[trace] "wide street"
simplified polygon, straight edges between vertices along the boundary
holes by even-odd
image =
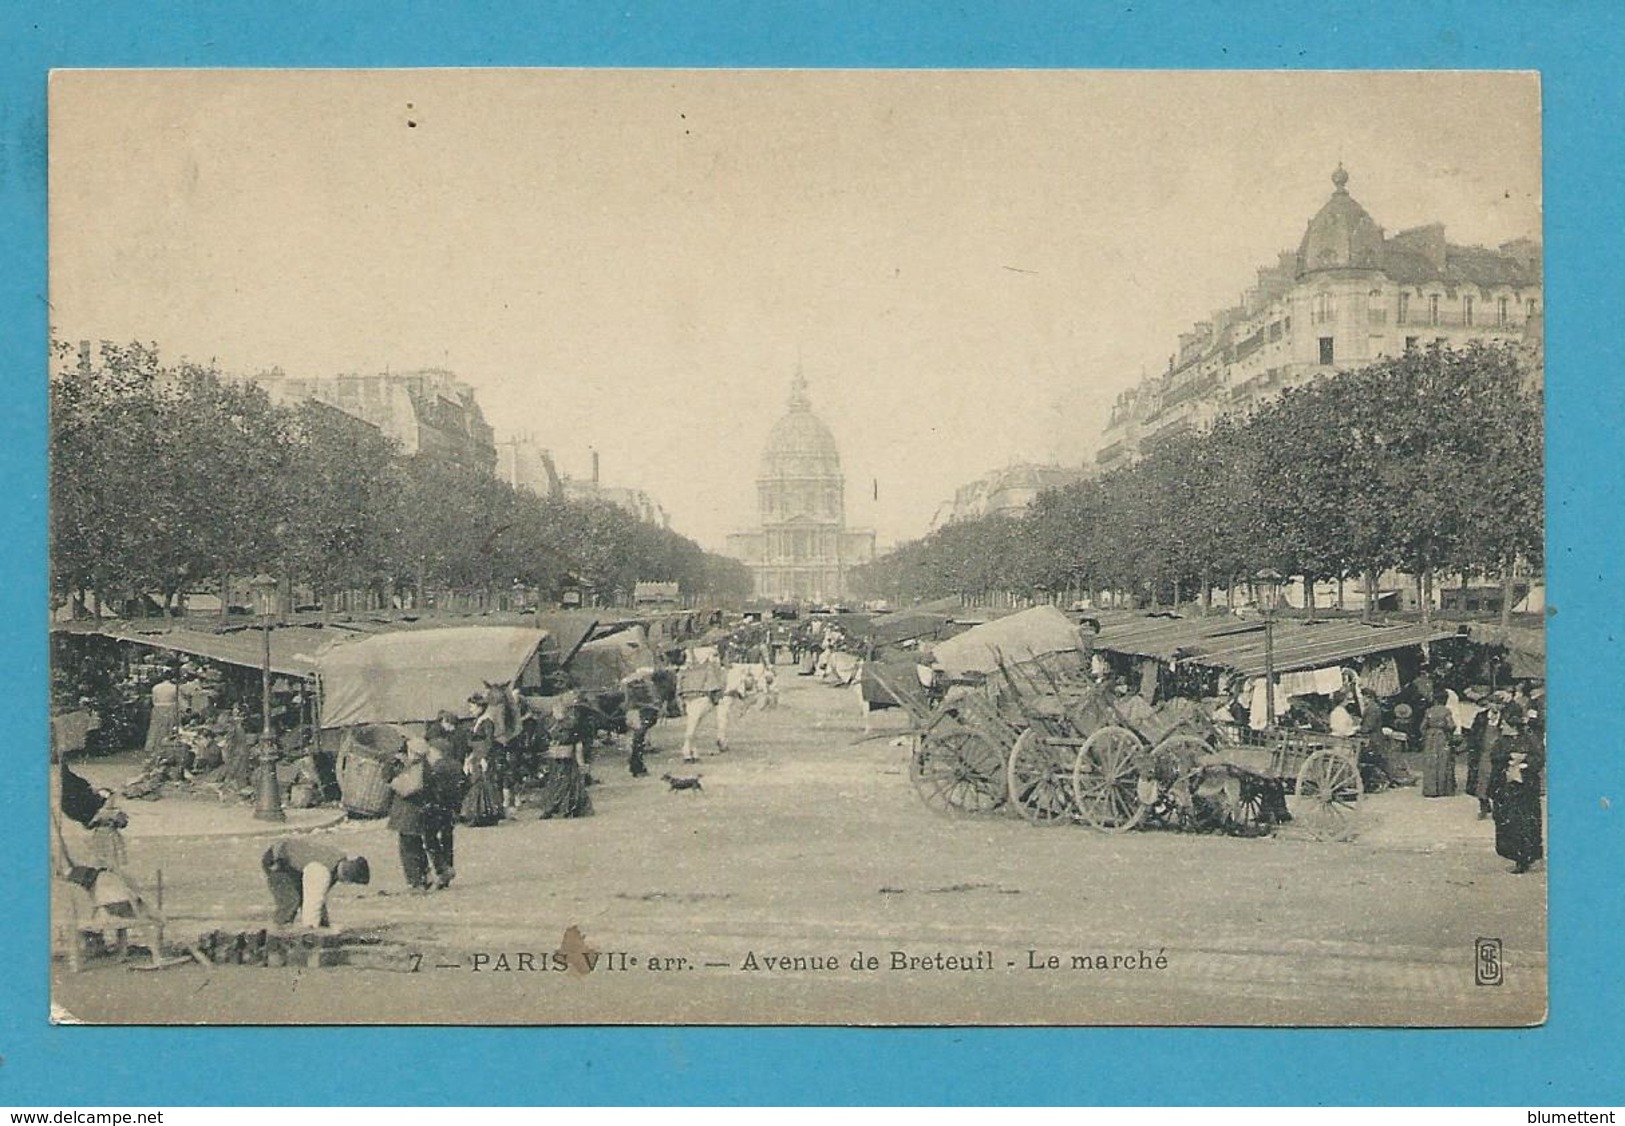
[[[676,763],[679,724],[657,727],[651,778],[629,779],[619,749],[600,753],[591,819],[541,822],[526,814],[495,828],[457,830],[457,880],[447,892],[408,894],[390,834],[381,822],[345,822],[323,834],[372,862],[372,885],[336,889],[331,902],[336,927],[377,933],[399,956],[396,969],[184,967],[139,974],[101,961],[76,974],[53,964],[59,1018],[96,1022],[576,1023],[1529,1024],[1545,1017],[1546,870],[1511,876],[1469,797],[1424,801],[1414,788],[1365,798],[1358,839],[1334,844],[1283,833],[1261,840],[1145,831],[1111,836],[1072,826],[1038,829],[1015,817],[949,818],[929,812],[910,787],[901,740],[864,740],[851,694],[783,674],[781,706],[741,717],[729,752],[702,761],[703,792],[671,792],[658,775],[693,770]],[[227,830],[178,836],[179,799],[130,804],[130,868],[138,877],[162,868],[171,937],[267,925],[270,904],[258,864],[267,826],[241,808],[210,812]],[[1475,940],[1503,941],[1504,984],[1474,985]],[[597,956],[592,973],[550,971],[554,951],[576,949],[570,927]],[[901,731],[902,713],[887,712],[876,726]]]

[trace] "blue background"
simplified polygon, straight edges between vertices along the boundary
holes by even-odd
[[[894,1102],[1532,1104],[1625,1102],[1621,1062],[1625,785],[1614,717],[1623,698],[1615,640],[1621,633],[1620,541],[1621,275],[1625,23],[1616,3],[1409,3],[1399,4],[785,4],[757,3],[204,5],[0,4],[0,414],[5,533],[0,539],[4,675],[13,717],[0,810],[7,909],[0,913],[0,1104],[551,1103]],[[1223,1030],[840,1030],[54,1029],[47,1024],[45,862],[45,670],[46,74],[50,67],[426,66],[1472,68],[1539,69],[1544,77],[1547,355],[1551,631],[1551,1019],[1545,1028],[1511,1032]]]

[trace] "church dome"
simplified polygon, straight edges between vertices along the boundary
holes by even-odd
[[[1339,163],[1332,177],[1335,190],[1331,197],[1309,223],[1298,252],[1298,271],[1300,275],[1322,270],[1341,269],[1374,269],[1380,267],[1384,232],[1346,190],[1348,174]]]
[[[759,476],[764,479],[780,478],[837,477],[841,475],[839,453],[833,436],[827,427],[811,410],[804,379],[798,374],[793,384],[787,413],[776,422],[770,432],[761,458]]]

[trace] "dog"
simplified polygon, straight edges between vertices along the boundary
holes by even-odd
[[[687,790],[704,791],[701,782],[701,775],[674,776],[668,773],[661,776],[668,784],[672,792]]]

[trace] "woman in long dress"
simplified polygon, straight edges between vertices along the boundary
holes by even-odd
[[[1514,704],[1503,713],[1501,736],[1495,749],[1491,787],[1497,854],[1514,862],[1513,873],[1524,873],[1543,856],[1543,821],[1541,803],[1544,745],[1541,733],[1535,729],[1534,713],[1522,714]]]
[[[540,819],[587,817],[593,812],[584,769],[584,740],[591,737],[589,726],[584,733],[579,726],[570,722],[573,711],[571,703],[565,702],[555,708],[554,729],[546,749],[545,777],[542,785]]]
[[[169,675],[153,684],[151,691],[151,709],[144,747],[145,753],[149,758],[159,752],[167,742],[176,735],[180,722],[179,687],[175,676]]]
[[[1422,746],[1424,762],[1423,795],[1428,798],[1450,796],[1456,793],[1454,762],[1454,745],[1456,734],[1456,722],[1447,702],[1448,698],[1442,689],[1435,692],[1432,705],[1427,709],[1422,721]]]

